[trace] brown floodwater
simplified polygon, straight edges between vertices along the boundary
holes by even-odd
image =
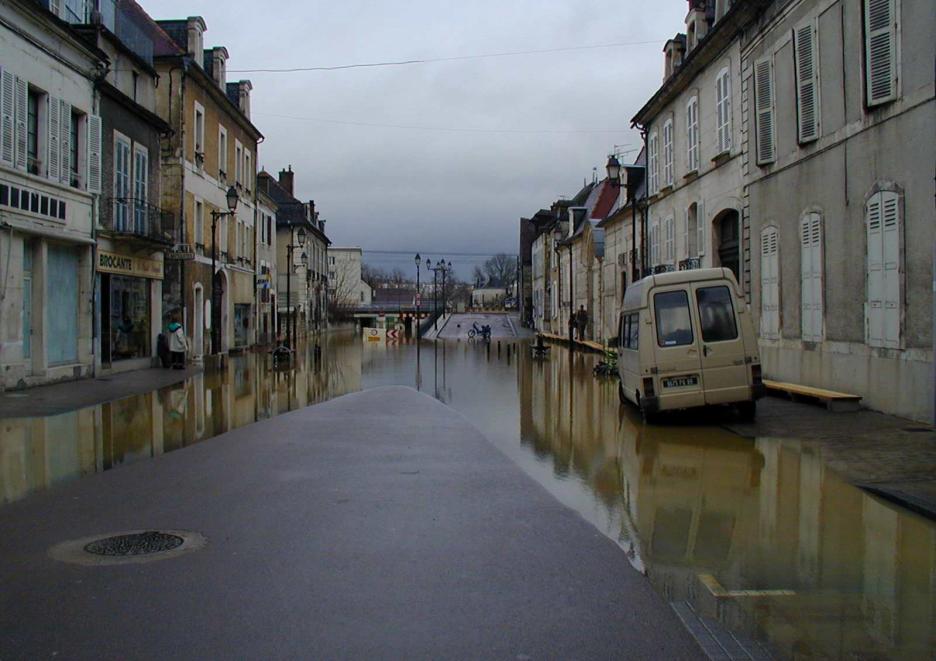
[[[8,503],[81,476],[147,460],[268,417],[372,386],[399,384],[415,387],[460,411],[528,475],[623,548],[625,557],[671,603],[683,602],[732,631],[762,642],[778,658],[931,659],[936,657],[936,524],[850,486],[824,465],[819,447],[792,439],[744,439],[721,427],[719,416],[684,417],[668,425],[644,425],[635,410],[618,402],[615,382],[593,377],[594,357],[554,347],[548,360],[534,361],[521,344],[436,343],[365,346],[357,335],[330,336],[318,357],[311,350],[301,354],[294,370],[274,370],[267,355],[250,353],[229,358],[223,369],[197,375],[178,385],[51,417],[0,419],[0,502]]]

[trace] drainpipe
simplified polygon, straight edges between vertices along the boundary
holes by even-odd
[[[933,394],[933,421],[936,425],[936,240],[934,240],[933,251],[933,274],[932,287],[933,295],[931,304],[932,308],[932,316],[933,322],[932,326],[933,354],[931,362],[933,367],[933,376],[932,383],[934,391]]]
[[[98,256],[97,234],[96,230],[100,214],[100,202],[101,194],[92,194],[92,214],[91,237],[93,242],[91,246],[91,322],[92,326],[91,339],[92,376],[97,376],[100,356],[100,352],[97,344],[100,340],[100,315],[98,289],[98,278],[96,268]],[[101,82],[105,80],[110,68],[108,64],[104,63],[98,66],[94,76],[92,88],[92,114],[100,117],[100,94],[98,88]],[[103,144],[100,149],[103,153]]]

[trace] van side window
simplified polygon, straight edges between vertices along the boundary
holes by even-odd
[[[621,348],[637,350],[639,346],[638,341],[639,315],[637,313],[624,316],[621,320],[619,344]]]
[[[681,346],[693,344],[694,338],[692,329],[688,297],[686,291],[674,291],[654,294],[654,303],[656,319],[658,344],[662,347],[668,347]]]
[[[704,342],[717,342],[737,339],[738,333],[731,293],[727,286],[701,288],[696,291],[699,312],[702,337]]]
[[[639,313],[630,315],[629,336],[629,348],[636,350],[639,348]]]

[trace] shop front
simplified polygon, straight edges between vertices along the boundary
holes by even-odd
[[[156,352],[155,342],[162,322],[160,311],[162,294],[163,262],[160,253],[143,256],[105,250],[98,250],[96,266],[100,279],[100,293],[101,309],[100,320],[101,356],[102,368],[116,370],[134,369],[152,365]]]

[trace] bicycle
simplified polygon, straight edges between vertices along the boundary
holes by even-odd
[[[484,341],[490,341],[491,337],[491,326],[486,324],[479,327],[477,323],[473,321],[472,328],[468,330],[468,339],[471,340],[475,339],[479,334]]]

